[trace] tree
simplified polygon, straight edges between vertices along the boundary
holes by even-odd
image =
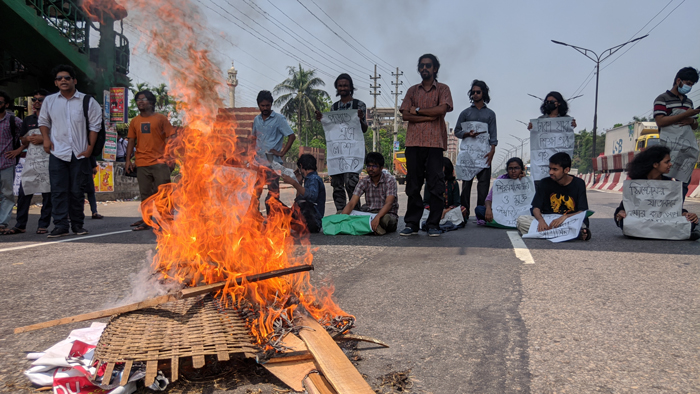
[[[144,90],[148,90],[152,92],[156,98],[156,104],[154,108],[154,112],[166,115],[174,126],[181,126],[182,124],[178,110],[178,102],[169,94],[167,85],[163,83],[156,86],[152,86],[145,82],[141,82],[129,88],[132,97],[129,103],[129,119],[136,117],[139,113],[138,109],[136,105],[135,97],[137,93]]]
[[[653,121],[645,117],[641,117],[633,116],[633,121],[636,122],[644,122]]]
[[[300,139],[302,136],[302,128],[306,119],[310,121],[314,119],[314,112],[320,107],[324,99],[330,100],[329,95],[324,90],[316,89],[316,87],[325,86],[325,82],[319,78],[315,76],[315,70],[306,70],[299,64],[298,69],[292,66],[288,66],[289,76],[286,80],[274,87],[273,94],[284,93],[275,100],[274,105],[281,108],[280,112],[291,120],[296,116],[296,124]]]
[[[575,134],[575,141],[574,156],[572,159],[572,168],[577,168],[580,174],[591,172],[592,170],[592,157],[591,153],[592,139],[592,133],[584,129],[579,133]],[[606,134],[597,135],[596,144],[596,152],[604,152]]]

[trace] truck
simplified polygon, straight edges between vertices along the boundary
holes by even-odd
[[[655,122],[631,122],[629,124],[611,129],[606,133],[605,142],[605,150],[600,156],[592,159],[593,163],[593,167],[595,171],[613,172],[622,172],[637,152],[642,151],[648,147],[659,144],[659,132],[658,127]]]
[[[393,154],[394,175],[399,184],[402,185],[405,183],[406,177],[407,172],[406,165],[405,151],[395,151]]]

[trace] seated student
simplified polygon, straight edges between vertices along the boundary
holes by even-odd
[[[460,193],[459,184],[456,178],[453,164],[449,158],[443,156],[443,171],[445,175],[445,183],[446,191],[444,195],[445,199],[445,207],[440,220],[444,219],[446,213],[460,205]],[[424,193],[424,197],[423,200],[425,209],[429,210],[430,198],[430,193]],[[461,206],[462,217],[466,216],[466,209]],[[424,189],[427,189],[427,181],[424,185]]]
[[[569,175],[571,160],[570,156],[564,152],[558,152],[549,158],[549,178],[543,178],[537,187],[535,196],[532,202],[532,216],[526,215],[517,217],[517,228],[523,234],[528,233],[533,219],[538,221],[538,231],[544,231],[559,227],[567,218],[588,210],[588,206],[585,183],[582,179]],[[578,238],[586,241],[591,239],[592,234],[589,228],[589,220],[585,218]],[[562,215],[548,225],[541,214],[558,214]]]
[[[648,148],[636,155],[633,161],[628,164],[628,176],[632,179],[643,179],[673,181],[672,179],[664,175],[670,172],[671,166],[670,150],[668,147],[656,145]],[[699,220],[697,214],[689,212],[683,208],[682,214],[686,219],[692,223],[690,240],[695,240],[700,239],[700,230],[697,225]],[[614,219],[617,226],[623,229],[624,224],[623,222],[626,217],[626,211],[622,201],[614,214]]]
[[[359,208],[359,210],[377,214],[371,222],[371,227],[375,234],[382,235],[387,233],[396,231],[398,222],[398,206],[397,185],[395,177],[387,172],[383,172],[384,160],[383,156],[377,152],[371,152],[366,155],[365,162],[366,169],[368,176],[361,179],[356,186],[352,197],[350,201],[342,211],[343,214],[350,214],[354,207],[359,207],[360,197],[364,194],[366,203]]]
[[[478,225],[485,226],[487,222],[492,222],[493,220],[492,204],[493,198],[493,188],[491,188],[485,200],[485,206],[476,206],[475,211]],[[525,169],[522,159],[515,157],[508,160],[506,164],[507,172],[495,179],[519,179],[525,177]]]
[[[282,175],[283,180],[294,187],[297,191],[294,205],[298,206],[306,224],[308,231],[312,233],[316,233],[320,232],[322,225],[322,219],[325,213],[325,207],[326,191],[322,180],[317,173],[317,161],[315,157],[309,154],[302,154],[297,161],[298,169],[295,171],[296,179],[285,174]],[[303,178],[303,187],[301,184]]]

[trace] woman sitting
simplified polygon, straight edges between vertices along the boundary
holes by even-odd
[[[493,221],[492,203],[493,199],[493,188],[491,188],[485,200],[485,206],[476,206],[475,211],[478,225],[485,226],[489,222]],[[508,160],[506,164],[506,173],[496,178],[497,179],[519,179],[525,176],[525,169],[522,159],[515,157]]]
[[[631,179],[642,179],[672,181],[672,179],[664,175],[670,172],[671,166],[670,149],[664,146],[657,145],[650,147],[636,155],[633,161],[628,164],[628,174]],[[690,239],[695,240],[700,239],[700,232],[697,226],[699,220],[697,214],[689,212],[683,208],[682,214],[688,221],[692,223]],[[614,214],[614,218],[616,225],[622,229],[624,225],[623,221],[626,217],[626,210],[622,201],[620,205],[616,210]]]

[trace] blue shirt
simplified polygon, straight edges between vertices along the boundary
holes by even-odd
[[[272,111],[269,117],[263,120],[261,113],[254,118],[252,129],[252,133],[256,138],[256,161],[263,164],[267,164],[272,160],[282,164],[282,157],[271,155],[266,155],[269,151],[273,149],[278,151],[282,150],[285,137],[294,134],[288,123],[284,116]]]
[[[303,180],[305,192],[303,195],[296,196],[298,200],[305,200],[314,203],[319,220],[325,216],[325,207],[326,193],[323,181],[319,176],[316,171],[315,171],[308,174]]]

